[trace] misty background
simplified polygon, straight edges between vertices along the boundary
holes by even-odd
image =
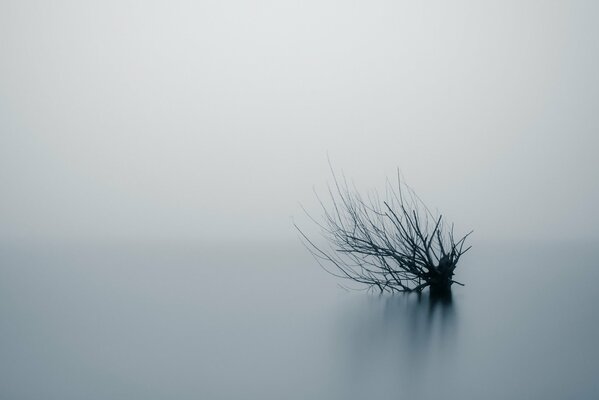
[[[12,399],[356,399],[599,399],[599,320],[595,316],[598,301],[599,179],[599,1],[179,1],[0,1],[0,398]],[[300,204],[315,216],[321,214],[313,190],[323,195],[330,180],[328,157],[337,171],[354,180],[360,192],[384,187],[386,177],[395,177],[396,167],[425,202],[456,224],[456,237],[473,229],[472,251],[462,258],[455,278],[464,284],[441,302],[427,294],[384,296],[339,289],[340,280],[324,272],[297,239],[294,220],[311,235],[314,225],[303,213]]]
[[[466,230],[474,228],[477,240],[537,241],[552,240],[596,241],[599,237],[597,136],[599,95],[599,3],[593,1],[409,2],[385,1],[56,1],[3,1],[0,7],[0,237],[4,241],[144,241],[296,240],[290,218],[303,215],[297,203],[317,211],[312,188],[322,191],[330,177],[326,155],[362,188],[380,188],[397,167],[423,199]]]

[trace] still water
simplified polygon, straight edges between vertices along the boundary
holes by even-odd
[[[225,243],[211,246],[150,244],[124,245],[3,245],[0,250],[0,399],[508,399],[599,399],[599,289],[599,252],[593,246],[580,244],[477,246],[463,260],[456,277],[467,286],[454,288],[451,300],[433,301],[426,295],[382,296],[340,289],[335,279],[321,270],[299,244],[263,244],[251,246]]]

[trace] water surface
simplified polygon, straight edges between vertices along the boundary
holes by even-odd
[[[8,399],[306,399],[311,398],[334,399],[467,399],[594,398],[599,396],[599,347],[599,321],[595,307],[599,303],[597,253],[592,246],[577,244],[491,246],[479,245],[465,257],[457,276],[468,285],[454,289],[452,298],[433,302],[427,295],[383,296],[361,292],[347,292],[317,266],[300,245],[263,244],[254,246],[225,243],[218,245],[3,245],[0,254],[0,397]]]

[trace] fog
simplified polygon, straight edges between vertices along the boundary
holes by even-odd
[[[298,202],[314,210],[313,186],[320,191],[330,178],[327,159],[364,189],[377,188],[398,168],[423,198],[466,229],[474,229],[479,240],[596,240],[599,236],[597,144],[599,85],[598,3],[589,1],[420,2],[363,1],[349,2],[319,1],[192,1],[147,2],[125,1],[3,1],[0,7],[0,238],[6,241],[149,240],[295,239],[290,218],[302,217]]]
[[[321,399],[463,399],[598,398],[599,324],[593,309],[598,299],[599,161],[595,153],[599,147],[599,2],[587,1],[214,1],[2,1],[0,8],[0,397],[10,399]],[[456,239],[473,228],[472,250],[460,260],[453,292],[441,301],[426,293],[393,296],[341,290],[342,281],[324,272],[297,239],[294,221],[311,236],[314,225],[303,213],[301,204],[316,217],[320,212],[314,191],[323,194],[332,178],[329,164],[353,181],[360,192],[381,189],[398,170],[426,203],[456,225]],[[448,271],[443,257],[430,270]]]

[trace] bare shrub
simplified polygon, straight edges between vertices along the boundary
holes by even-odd
[[[344,176],[339,180],[331,167],[334,184],[328,187],[328,205],[317,195],[318,200],[323,211],[322,220],[318,220],[306,213],[319,227],[328,245],[317,245],[315,240],[310,238],[296,225],[303,242],[324,269],[335,276],[357,282],[380,292],[420,292],[429,286],[431,293],[442,293],[450,291],[453,283],[463,285],[453,279],[455,269],[462,255],[471,248],[464,245],[469,234],[455,240],[453,223],[446,225],[442,214],[433,214],[415,192],[400,179],[399,172],[395,183],[387,180],[384,197],[375,192],[364,198],[353,186],[349,186]]]

